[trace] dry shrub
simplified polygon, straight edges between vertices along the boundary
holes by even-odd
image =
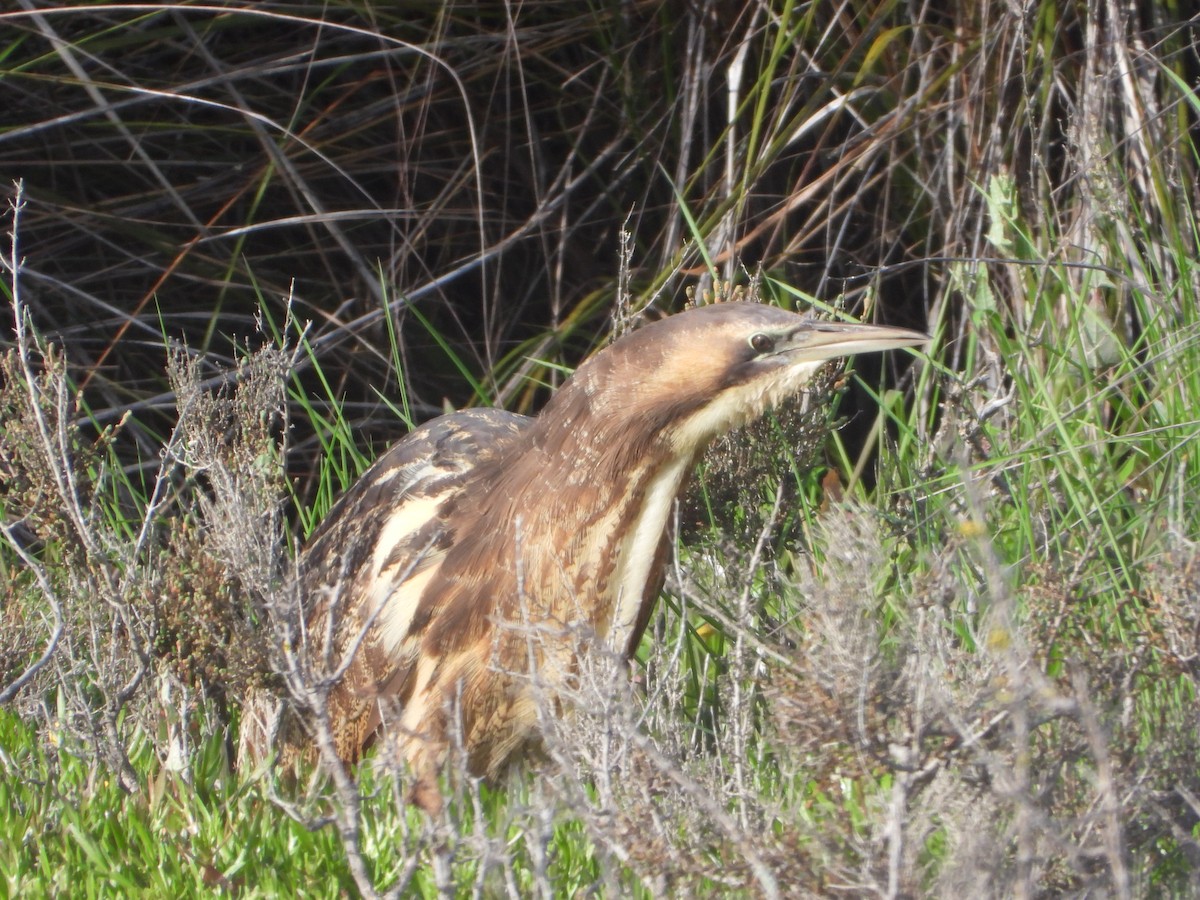
[[[180,435],[172,455],[191,482],[187,494],[199,504],[194,514],[181,516],[168,537],[167,558],[183,562],[167,566],[163,618],[163,637],[176,641],[176,650],[168,655],[197,686],[241,697],[269,673],[270,636],[264,614],[287,576],[286,529],[283,507],[286,488],[282,455],[286,381],[291,361],[285,350],[267,346],[248,356],[238,372],[215,391],[202,390],[199,361],[178,347],[169,361],[168,373],[180,407]]]
[[[129,791],[139,786],[128,753],[136,734],[146,734],[161,758],[186,771],[190,751],[179,743],[200,728],[202,738],[225,726],[230,711],[226,702],[268,672],[260,611],[284,573],[282,440],[283,384],[291,363],[286,350],[270,346],[248,354],[238,371],[219,377],[219,390],[202,390],[198,363],[177,350],[170,362],[170,375],[180,400],[179,425],[165,448],[149,501],[137,503],[110,459],[111,430],[88,441],[64,355],[29,331],[18,296],[14,306],[18,343],[0,361],[0,526],[5,542],[6,601],[0,611],[4,637],[0,650],[0,699],[42,722],[52,746],[103,760]]]
[[[0,392],[0,469],[4,470],[0,528],[13,558],[26,566],[13,578],[12,602],[5,604],[6,645],[3,654],[7,663],[0,701],[19,699],[19,709],[39,714],[54,745],[65,739],[86,748],[107,763],[129,789],[136,785],[118,720],[149,671],[151,634],[138,573],[130,572],[123,536],[106,517],[104,450],[108,435],[89,445],[81,438],[65,360],[59,351],[35,341],[19,308],[15,309],[18,345],[3,356]]]
[[[627,866],[658,895],[720,890],[766,895],[994,896],[1107,893],[1124,897],[1147,892],[1152,879],[1178,879],[1196,852],[1195,695],[1193,687],[1197,612],[1195,549],[1185,543],[1163,559],[1151,593],[1155,620],[1142,655],[1105,650],[1096,615],[1065,576],[1045,569],[1018,575],[999,566],[982,535],[963,527],[918,579],[897,573],[905,542],[882,527],[877,513],[836,505],[821,516],[812,544],[820,558],[783,585],[768,575],[766,586],[796,600],[795,615],[774,638],[763,638],[773,617],[755,614],[769,598],[757,598],[741,625],[727,618],[732,586],[748,581],[733,557],[688,556],[687,603],[726,625],[729,647],[703,711],[679,644],[663,643],[631,681],[620,662],[592,655],[566,703],[570,715],[547,714],[547,791],[584,826],[611,865]],[[1186,709],[1158,708],[1159,729],[1147,740],[1143,678],[1185,678]],[[1166,840],[1182,847],[1173,869],[1159,871]]]

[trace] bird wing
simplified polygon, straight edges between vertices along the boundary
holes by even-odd
[[[329,693],[329,709],[339,753],[346,762],[354,760],[380,723],[379,697],[403,695],[398,689],[415,663],[415,643],[405,641],[422,593],[454,539],[440,513],[463,489],[477,466],[502,454],[531,422],[530,418],[498,410],[474,409],[443,416],[423,425],[391,448],[341,497],[309,540],[300,560],[310,658],[319,673],[345,672]]]

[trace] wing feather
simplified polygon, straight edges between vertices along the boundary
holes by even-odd
[[[317,648],[330,672],[346,666],[344,676],[330,694],[330,718],[348,733],[335,735],[343,759],[354,759],[381,722],[380,699],[404,694],[396,688],[408,680],[420,641],[409,640],[411,626],[423,592],[454,539],[439,513],[465,489],[476,466],[505,452],[531,420],[505,411],[473,409],[441,417],[422,426],[385,453],[336,504],[301,556],[302,589],[313,605],[308,616],[308,633],[328,645]]]
[[[339,754],[346,763],[357,758],[388,711],[380,709],[381,699],[403,697],[420,642],[409,633],[422,594],[454,539],[439,513],[469,486],[471,475],[479,464],[503,454],[531,422],[530,418],[498,410],[472,409],[436,418],[415,430],[383,454],[337,502],[311,536],[299,560],[309,658],[318,675],[344,672],[329,694],[329,713]],[[298,744],[305,731],[284,720],[275,727],[284,758],[308,754]],[[265,756],[269,736],[248,743],[250,758]]]

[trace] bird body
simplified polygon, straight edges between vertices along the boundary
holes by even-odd
[[[538,691],[556,692],[577,670],[577,656],[594,645],[629,658],[636,650],[663,582],[669,544],[668,517],[707,443],[800,391],[829,358],[921,343],[926,336],[902,329],[827,323],[759,304],[727,303],[690,310],[634,330],[583,364],[533,419],[494,410],[468,410],[432,420],[395,445],[342,497],[312,537],[300,560],[309,646],[321,672],[342,672],[328,694],[328,713],[340,759],[352,763],[382,729],[418,776],[415,801],[431,809],[439,804],[435,778],[453,742],[461,741],[471,773],[493,777],[537,734]],[[251,740],[251,756],[265,752],[263,734]],[[302,740],[300,729],[284,729],[284,743]]]

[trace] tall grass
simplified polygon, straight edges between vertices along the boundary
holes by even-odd
[[[0,384],[0,582],[3,808],[0,865],[10,891],[502,894],[742,892],[750,894],[1186,894],[1196,883],[1200,786],[1196,777],[1200,355],[1196,37],[1183,5],[1106,3],[798,4],[485,5],[22,5],[0,14],[0,172],[25,184],[3,291],[28,336]],[[238,727],[238,685],[271,682],[261,603],[284,581],[293,545],[387,443],[448,405],[494,404],[530,413],[630,309],[656,314],[726,281],[755,282],[772,302],[819,305],[931,331],[930,354],[863,362],[820,413],[787,411],[711,454],[687,504],[667,593],[629,684],[600,664],[564,721],[547,721],[547,758],[497,791],[451,778],[446,816],[429,821],[402,805],[403,774],[363,772],[350,816],[337,789],[290,793],[264,772],[246,781],[231,775],[225,749]]]

